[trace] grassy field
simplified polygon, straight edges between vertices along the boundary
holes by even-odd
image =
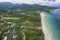
[[[41,29],[37,30],[25,29],[19,29],[18,27],[14,30],[16,30],[17,36],[16,40],[25,40],[23,39],[28,40],[44,40],[44,35]],[[25,35],[25,39],[24,37]]]
[[[40,21],[39,17],[35,16],[37,15],[33,16],[35,15],[31,16],[29,13],[30,16],[26,15],[22,15],[21,17],[3,17],[0,19],[5,20],[6,20],[6,24],[7,22],[18,23],[20,24],[17,26],[16,25],[15,31],[17,36],[15,40],[44,40],[44,35],[41,29],[37,30],[39,29],[32,29],[34,30],[30,29],[20,29],[21,26],[38,26],[36,25],[42,26],[40,25]],[[4,34],[5,31],[10,30],[8,29],[7,28],[8,25],[5,24],[0,30],[2,31],[0,34],[0,40]]]
[[[4,17],[1,19],[11,20],[9,19],[14,20],[19,20],[21,18],[19,17]]]

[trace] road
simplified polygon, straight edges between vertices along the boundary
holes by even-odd
[[[23,38],[23,40],[25,40],[25,34],[22,30]]]

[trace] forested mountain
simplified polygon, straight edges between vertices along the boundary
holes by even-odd
[[[19,3],[13,4],[9,2],[1,2],[0,5],[0,11],[5,11],[18,9],[28,11],[38,11],[36,10],[42,11],[46,11],[47,9],[47,11],[51,9],[56,9],[53,7],[44,6],[37,4],[31,4],[33,5],[27,4],[17,4]]]

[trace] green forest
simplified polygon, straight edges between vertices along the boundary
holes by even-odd
[[[55,8],[53,8],[45,6],[40,6],[35,4],[36,6],[33,5],[33,6],[25,4],[22,4],[25,6],[15,6],[10,8],[8,7],[0,6],[0,40],[4,40],[6,36],[7,38],[7,40],[44,40],[44,35],[42,31],[41,22],[41,20],[40,13],[46,11],[44,12],[49,12]],[[37,8],[37,6],[38,6],[38,7]],[[39,30],[39,28],[40,28],[40,29]]]

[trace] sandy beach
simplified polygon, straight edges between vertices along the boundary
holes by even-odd
[[[52,36],[50,31],[49,30],[49,29],[45,20],[45,16],[47,16],[43,13],[45,12],[42,12],[40,13],[42,25],[42,29],[45,36],[45,40],[52,40]]]

